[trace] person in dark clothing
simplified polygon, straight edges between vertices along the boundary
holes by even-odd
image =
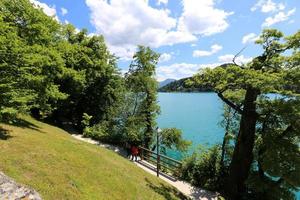
[[[131,157],[132,155],[131,160],[133,160],[137,161],[137,157],[139,152],[138,147],[134,145],[132,145],[131,148]]]

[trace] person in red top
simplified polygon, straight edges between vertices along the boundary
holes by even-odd
[[[134,160],[135,157],[135,161],[137,161],[137,157],[139,152],[138,146],[137,148],[135,145],[132,145],[131,148],[131,156],[132,154],[131,160]]]

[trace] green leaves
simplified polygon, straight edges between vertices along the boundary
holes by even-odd
[[[240,66],[233,64],[225,64],[213,69],[203,69],[189,81],[189,85],[196,87],[206,86],[212,88],[218,95],[234,112],[238,113],[240,117],[236,118],[228,119],[228,111],[224,114],[229,133],[234,133],[238,136],[233,144],[235,151],[233,154],[226,152],[228,157],[232,163],[236,164],[236,170],[231,172],[230,176],[234,181],[235,174],[242,164],[241,160],[252,157],[251,154],[244,154],[237,158],[237,156],[241,149],[247,149],[248,152],[253,152],[246,144],[250,144],[253,136],[255,137],[253,167],[250,171],[250,176],[247,184],[256,195],[267,198],[271,197],[279,199],[286,196],[293,197],[291,190],[300,186],[300,159],[300,152],[299,148],[300,138],[300,110],[300,101],[299,97],[300,87],[300,56],[299,52],[300,44],[300,36],[299,31],[293,35],[284,38],[282,32],[272,29],[270,30],[264,30],[256,43],[261,45],[264,51],[261,55],[254,58],[250,63],[245,66]],[[277,192],[277,197],[268,192],[272,190]],[[250,122],[252,122],[252,131],[248,132]],[[276,93],[275,97],[269,93]],[[235,154],[235,162],[232,161]],[[245,180],[240,180],[239,184]],[[248,120],[243,121],[243,118]]]
[[[190,182],[194,185],[208,190],[215,191],[220,191],[223,186],[224,188],[224,183],[222,179],[224,175],[220,164],[220,146],[213,146],[208,149],[197,152],[192,155],[184,160],[181,172],[181,178]]]
[[[134,105],[133,112],[131,115],[135,118],[137,123],[135,124],[139,129],[138,134],[143,134],[143,142],[146,147],[149,148],[152,140],[154,130],[156,126],[156,117],[159,112],[159,108],[156,102],[157,96],[157,88],[158,86],[154,76],[155,74],[155,68],[158,61],[159,55],[150,49],[149,47],[139,46],[138,50],[134,56],[128,72],[125,76],[125,81],[129,95],[134,95],[132,104]]]
[[[161,144],[168,148],[168,149],[172,149],[183,152],[186,151],[191,144],[191,141],[184,140],[182,137],[182,133],[181,130],[174,128],[166,128],[161,130],[163,131],[160,133],[161,139]]]
[[[47,117],[53,114],[59,114],[60,117],[71,118],[72,122],[80,124],[83,113],[87,113],[94,116],[91,123],[94,124],[104,120],[112,121],[116,116],[119,108],[118,102],[122,99],[123,83],[118,71],[116,64],[116,58],[110,54],[105,44],[102,36],[98,36],[88,37],[86,29],[76,33],[73,25],[62,25],[52,18],[45,15],[41,9],[36,8],[27,0],[4,0],[0,2],[1,7],[0,20],[0,92],[0,112],[13,113],[4,110],[14,110],[14,112],[35,110],[40,116]]]
[[[280,84],[282,84],[282,79],[283,73],[278,72],[272,73],[265,72],[262,70],[255,70],[251,68],[242,68],[238,66],[234,65],[228,65],[224,67],[218,67],[214,69],[209,69],[209,68],[202,70],[199,74],[195,76],[192,84],[199,85],[207,85],[212,88],[216,92],[223,92],[227,90],[235,91],[238,90],[245,90],[250,87],[260,89],[263,93],[268,92],[272,92],[276,91],[280,88]]]

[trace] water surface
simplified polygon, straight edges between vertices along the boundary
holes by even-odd
[[[223,102],[219,99],[215,93],[158,93],[158,99],[161,110],[161,114],[159,116],[157,120],[158,126],[161,128],[169,128],[174,127],[182,130],[184,139],[192,140],[193,144],[189,152],[191,152],[199,145],[205,145],[207,146],[222,142],[222,139],[224,134],[224,130],[219,124],[222,119],[223,107]],[[178,159],[182,156],[177,152],[169,151],[168,156]],[[300,200],[300,192],[296,193],[296,198]]]
[[[219,124],[222,119],[223,107],[223,103],[219,99],[215,93],[159,93],[158,98],[159,104],[161,109],[161,113],[157,120],[159,128],[169,128],[174,127],[182,130],[184,139],[190,140],[194,143],[191,149],[195,149],[199,144],[204,145],[210,145],[222,142],[222,139],[224,134],[224,130]],[[168,156],[174,156],[178,158],[179,155],[173,152]]]

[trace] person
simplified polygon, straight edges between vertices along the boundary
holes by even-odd
[[[137,161],[137,156],[139,151],[137,146],[133,145],[132,144],[131,151],[131,157],[132,155],[131,160],[134,161],[134,160]]]
[[[131,146],[127,141],[125,144],[126,153],[127,153],[126,157],[130,159],[131,153]]]

